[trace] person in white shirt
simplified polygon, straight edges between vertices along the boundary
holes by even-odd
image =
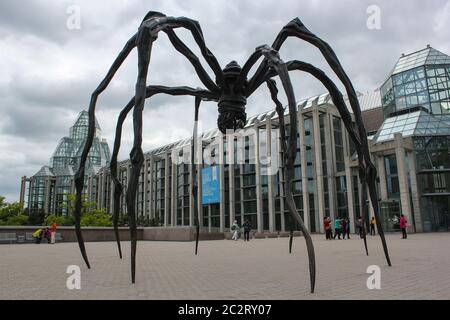
[[[236,219],[231,227],[231,230],[233,234],[232,239],[232,240],[237,241],[238,241],[239,235],[239,226],[237,222],[237,221]]]

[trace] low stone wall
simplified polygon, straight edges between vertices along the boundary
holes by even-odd
[[[84,241],[88,242],[111,241],[115,241],[115,237],[113,228],[95,227],[83,227],[82,229]],[[16,233],[17,237],[21,236],[25,237],[27,233],[33,233],[41,227],[34,226],[36,227],[0,227],[0,233]],[[77,241],[74,227],[57,227],[57,233],[60,233],[64,242],[75,242]],[[125,241],[129,241],[130,237],[128,228],[119,228],[119,233],[120,239]],[[138,239],[142,239],[143,229],[138,229]]]
[[[195,241],[196,229],[195,227],[155,227],[153,228],[138,228],[138,240],[143,241]],[[88,242],[111,241],[115,241],[115,237],[113,228],[87,227],[83,227],[82,229],[84,241]],[[17,237],[21,236],[25,237],[27,233],[33,233],[40,228],[36,226],[37,227],[0,227],[0,233],[15,233]],[[63,242],[76,242],[77,240],[74,227],[58,227],[56,232],[61,234]],[[224,234],[214,229],[208,232],[208,229],[200,229],[200,240],[224,240]],[[119,228],[119,236],[122,241],[129,241],[130,239],[129,228]]]
[[[166,228],[158,227],[151,227],[147,228],[143,228],[143,240],[156,241],[194,241],[196,238],[196,227],[164,227]],[[215,229],[210,232],[205,228],[201,228],[199,240],[224,240],[224,234]]]
[[[259,233],[256,231],[251,231],[250,234],[250,239],[264,239],[269,238],[267,239],[277,238],[290,237],[290,232],[267,232]],[[233,232],[225,232],[225,239],[230,240],[232,239]],[[302,233],[299,231],[295,231],[293,236],[296,237],[301,237]],[[241,237],[243,240],[244,235],[242,231],[241,233]]]

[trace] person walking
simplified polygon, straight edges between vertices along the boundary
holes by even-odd
[[[239,226],[237,222],[237,220],[235,220],[231,228],[232,234],[233,234],[232,236],[232,240],[237,241],[238,241],[239,235]]]
[[[346,218],[345,221],[345,228],[343,232],[344,232],[344,238],[345,240],[345,235],[347,235],[347,239],[350,239],[350,222],[349,218]]]
[[[358,220],[358,224],[359,234],[360,238],[363,238],[363,222],[361,217],[359,217]]]
[[[342,218],[340,221],[340,229],[344,240],[345,240],[346,230],[346,222],[345,218]]]
[[[55,244],[56,240],[56,232],[57,226],[56,222],[53,222],[51,229],[51,244]]]
[[[370,224],[370,234],[371,236],[375,236],[376,235],[375,228],[376,222],[375,217],[372,217]]]
[[[328,217],[324,217],[324,228],[326,235],[326,240],[332,240],[333,238],[332,232],[331,219]]]
[[[251,222],[250,224],[249,220],[246,220],[244,224],[243,223],[244,233],[244,241],[247,241],[248,243],[250,236],[250,232],[252,228],[251,227]]]
[[[402,214],[401,213],[400,222],[400,226],[402,233],[402,239],[407,239],[407,221],[406,217]]]
[[[340,228],[341,228],[340,222],[340,218],[338,217],[335,218],[335,223],[334,225],[335,229],[335,233],[333,239],[337,239],[336,238],[337,235],[339,240],[341,239],[341,232]]]

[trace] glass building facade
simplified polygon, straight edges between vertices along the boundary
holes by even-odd
[[[207,131],[200,135],[203,157],[197,166],[190,165],[192,137],[157,148],[146,153],[140,178],[137,199],[137,214],[140,219],[156,221],[162,227],[194,227],[197,219],[196,205],[199,209],[202,228],[210,232],[227,232],[235,219],[240,224],[248,220],[257,234],[279,234],[298,229],[285,203],[284,171],[279,128],[279,119],[275,109],[249,118],[247,126],[234,136],[222,136],[217,129]],[[417,52],[402,56],[379,90],[359,96],[365,124],[370,127],[369,148],[378,172],[377,190],[382,222],[388,231],[398,231],[398,216],[403,213],[408,219],[410,232],[449,231],[450,188],[450,57],[430,47]],[[297,155],[294,167],[293,195],[297,210],[311,232],[324,232],[323,217],[346,217],[350,219],[351,230],[355,231],[361,208],[362,188],[359,180],[357,155],[340,116],[328,93],[300,101],[297,105],[298,133]],[[77,168],[87,128],[86,115],[81,114],[67,138],[62,139],[50,162],[50,166],[42,168],[32,179],[29,194],[29,207],[63,214],[67,212],[58,211],[66,193],[73,188],[73,175]],[[86,193],[89,199],[97,201],[99,208],[112,209],[112,187],[109,169],[106,165],[109,160],[109,148],[97,136],[90,154]],[[201,199],[201,169],[216,165],[220,173],[220,202],[203,206]],[[121,200],[121,214],[126,216],[125,193],[131,166],[129,160],[119,163],[118,173],[125,190]],[[198,200],[193,199],[193,170],[197,170]],[[286,107],[284,118],[286,125],[286,136],[290,135],[289,111]],[[373,216],[371,206],[368,213]]]
[[[407,55],[401,57],[387,81],[382,85],[381,90],[382,100],[385,116],[389,116],[396,113],[411,109],[417,106],[422,107],[432,114],[446,114],[450,113],[450,57],[431,47],[427,47],[426,49]]]
[[[83,110],[78,116],[73,126],[70,128],[68,137],[63,137],[57,147],[49,161],[49,166],[45,166],[37,173],[29,179],[23,179],[22,183],[29,183],[28,201],[27,206],[30,212],[37,211],[42,211],[46,214],[68,215],[68,195],[75,193],[74,184],[74,175],[78,169],[81,157],[88,131],[88,113]],[[88,155],[87,166],[87,176],[85,180],[85,194],[96,195],[99,187],[105,188],[109,188],[109,182],[88,179],[88,177],[96,174],[110,162],[110,151],[106,140],[100,140],[101,130],[96,120],[96,132],[92,148]],[[97,205],[103,207],[110,202],[106,196],[102,202]],[[94,197],[90,201],[98,201],[101,200]],[[21,199],[22,203],[25,203],[25,199]]]
[[[283,177],[283,154],[280,147],[279,119],[276,111],[272,110],[249,118],[247,126],[240,132],[232,136],[224,136],[217,130],[208,130],[200,135],[203,157],[199,169],[216,166],[220,169],[220,203],[201,205],[201,182],[197,183],[199,187],[198,207],[201,213],[201,226],[207,230],[224,232],[229,229],[235,219],[240,224],[247,220],[251,223],[253,230],[261,234],[286,232],[299,229],[287,208]],[[293,195],[298,212],[312,232],[323,232],[322,220],[326,216],[333,218],[337,216],[349,217],[355,223],[360,214],[358,196],[360,188],[357,176],[357,159],[349,160],[352,150],[341,119],[328,94],[324,94],[300,101],[297,107],[298,121],[297,155],[294,167]],[[194,227],[197,218],[192,193],[192,171],[194,167],[190,165],[192,139],[188,138],[161,147],[146,153],[142,171],[144,184],[139,189],[137,200],[142,206],[137,206],[138,216],[143,219],[158,220],[160,226],[173,227]],[[119,176],[124,183],[130,173],[130,161],[124,161],[119,164]],[[99,181],[107,181],[110,177],[108,168],[104,168],[97,174],[90,177]],[[285,119],[287,140],[290,133],[289,113],[286,109]],[[104,189],[95,191],[105,194],[95,196],[104,198],[113,191]],[[122,197],[121,212],[126,215],[125,197]]]
[[[450,174],[450,57],[429,46],[423,50],[401,57],[387,80],[381,88],[382,107],[385,118],[384,122],[372,140],[374,154],[379,160],[381,199],[387,224],[395,215],[406,214],[417,231],[449,231],[450,190],[448,186]]]
[[[412,54],[402,56],[381,89],[359,97],[363,111],[372,111],[378,108],[382,115],[369,137],[371,152],[379,173],[378,190],[383,223],[388,231],[395,231],[398,227],[395,218],[404,213],[410,224],[410,231],[445,231],[448,224],[450,162],[449,157],[450,120],[448,112],[449,94],[449,57],[430,47]],[[217,129],[202,133],[203,161],[200,167],[219,166],[221,180],[220,203],[202,206],[200,199],[197,204],[201,214],[201,225],[208,230],[226,232],[235,219],[241,224],[248,219],[257,233],[281,233],[299,229],[286,208],[282,160],[284,156],[280,147],[279,118],[273,110],[249,118],[247,126],[240,134],[233,138],[221,136]],[[293,184],[293,194],[296,207],[311,232],[323,232],[323,217],[349,217],[353,231],[361,211],[361,187],[358,175],[358,161],[354,145],[350,142],[341,118],[327,93],[298,102],[297,108],[299,132]],[[138,215],[159,220],[162,227],[193,227],[197,218],[191,192],[191,173],[193,167],[189,164],[191,139],[187,138],[147,152],[143,172],[150,172],[142,178],[145,182],[137,200],[144,205],[138,207]],[[125,182],[130,171],[130,161],[120,163],[120,176]],[[267,173],[267,158],[277,159],[276,170]],[[106,168],[93,178],[108,181],[109,174]],[[287,137],[289,134],[289,115],[286,109],[285,117]],[[127,210],[122,201],[123,215]],[[112,190],[103,189],[102,194]],[[168,159],[177,159],[176,163]]]

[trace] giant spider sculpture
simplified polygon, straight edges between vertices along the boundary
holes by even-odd
[[[292,193],[292,185],[297,144],[297,116],[296,101],[289,73],[296,70],[308,73],[317,79],[326,87],[343,120],[350,137],[356,147],[359,165],[359,175],[362,186],[362,218],[364,226],[368,212],[367,189],[370,196],[387,263],[391,264],[379,214],[376,187],[376,169],[371,161],[366,134],[362,119],[358,98],[351,82],[330,46],[308,30],[297,17],[283,28],[271,46],[265,45],[258,47],[242,68],[234,60],[222,70],[216,58],[206,46],[199,23],[186,17],[169,17],[157,12],[149,12],[145,17],[137,33],[131,37],[96,90],[92,94],[89,109],[89,127],[87,139],[82,155],[80,165],[75,177],[75,182],[77,195],[75,208],[76,232],[81,253],[86,264],[90,269],[80,226],[81,200],[84,184],[85,166],[95,133],[95,110],[98,97],[107,87],[117,71],[132,50],[137,46],[138,56],[138,74],[135,96],[122,111],[118,119],[115,142],[110,167],[114,185],[113,220],[120,258],[122,258],[118,229],[119,205],[123,187],[117,177],[117,159],[121,141],[122,126],[129,112],[133,109],[134,144],[130,154],[131,164],[131,172],[126,193],[126,202],[129,219],[131,246],[131,265],[132,283],[135,283],[137,234],[135,202],[140,172],[144,161],[142,145],[143,111],[146,98],[159,94],[195,96],[195,121],[198,117],[201,100],[217,101],[219,115],[217,123],[220,131],[224,133],[228,130],[243,129],[247,122],[245,109],[247,100],[257,89],[266,82],[279,117],[281,136],[281,146],[284,154],[286,202],[287,208],[303,234],[306,242],[309,264],[311,292],[314,293],[316,269],[314,249],[311,237],[296,208]],[[186,87],[146,86],[152,46],[161,31],[167,34],[175,49],[189,60],[206,89],[197,89]],[[351,115],[347,108],[342,94],[334,83],[322,71],[310,64],[297,60],[286,62],[281,60],[278,52],[288,37],[295,37],[309,43],[318,48],[333,71],[344,85],[357,125],[353,123]],[[215,74],[216,80],[212,80],[201,64],[199,59],[178,37],[175,32],[176,28],[185,28],[191,32],[204,58]],[[277,96],[278,92],[276,83],[272,78],[279,76],[288,101],[290,123],[288,140],[285,132],[284,109]],[[262,56],[263,60],[252,77],[248,80],[248,73]],[[196,153],[196,125],[192,147],[192,158]],[[197,217],[197,236],[195,250],[197,255],[199,232],[199,217]],[[363,235],[366,252],[368,254],[365,231]],[[197,188],[195,184],[193,194],[197,197]]]

